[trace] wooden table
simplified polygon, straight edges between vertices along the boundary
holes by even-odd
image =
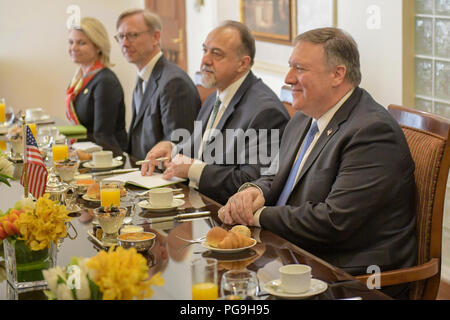
[[[198,244],[193,244],[186,246],[186,242],[180,240],[176,236],[188,239],[194,239],[205,235],[212,226],[222,225],[216,214],[220,205],[184,184],[178,184],[184,194],[185,204],[179,208],[178,213],[184,213],[208,210],[212,212],[210,216],[184,221],[171,221],[152,224],[148,223],[149,219],[156,217],[173,215],[177,212],[163,213],[154,213],[144,210],[136,206],[133,217],[133,223],[143,225],[145,230],[155,232],[157,236],[156,244],[145,256],[147,257],[151,274],[161,271],[166,284],[162,287],[153,287],[155,292],[151,300],[191,300],[191,284],[189,264],[193,258],[201,256],[211,256],[219,259],[219,276],[229,268],[244,267],[256,271],[261,285],[265,282],[279,278],[278,269],[281,265],[293,263],[303,263],[311,266],[313,277],[325,281],[328,285],[328,289],[324,292],[308,299],[317,300],[342,299],[354,297],[360,297],[364,299],[390,299],[389,297],[375,290],[370,290],[350,275],[274,234],[266,230],[252,228],[252,234],[260,240],[254,247],[238,254],[230,255],[221,255],[213,254]],[[95,255],[101,248],[87,235],[87,231],[92,230],[92,224],[88,222],[82,223],[79,217],[74,217],[72,222],[78,234],[75,240],[65,239],[58,253],[57,265],[64,266],[68,264],[72,256],[78,256],[89,257]],[[0,283],[0,299],[46,299],[41,291],[27,292],[18,293],[13,290],[8,290],[8,285],[6,279]],[[80,198],[79,203],[91,208],[99,206],[99,203],[89,202]],[[17,193],[21,189],[15,181],[11,192]],[[271,300],[278,298],[268,295],[264,295],[260,298]],[[128,203],[131,212],[133,203],[131,199]],[[133,194],[137,190],[130,190],[129,195]],[[22,195],[18,193],[17,200]],[[9,206],[14,206],[12,200]]]

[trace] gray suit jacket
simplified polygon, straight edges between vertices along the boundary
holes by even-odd
[[[220,203],[226,203],[229,197],[234,194],[243,183],[259,178],[264,164],[258,156],[258,147],[262,148],[261,143],[268,150],[278,150],[280,139],[272,141],[269,135],[267,141],[261,140],[240,142],[238,136],[226,136],[226,132],[237,132],[237,130],[248,133],[253,129],[258,133],[262,133],[261,129],[267,129],[270,136],[270,129],[276,130],[280,138],[289,119],[289,114],[275,93],[251,72],[250,72],[233,97],[215,129],[222,134],[223,140],[217,139],[218,135],[213,134],[210,142],[205,145],[203,155],[203,160],[208,163],[202,173],[199,185],[199,191]],[[205,101],[199,113],[197,121],[201,121],[202,129],[199,135],[200,140],[205,130],[216,99],[216,93],[212,93]],[[195,150],[192,157],[196,158],[199,150],[194,148],[194,144],[191,140],[191,150]],[[211,155],[215,158],[208,160],[205,155]]]
[[[275,206],[290,171],[299,147],[309,127],[311,119],[301,112],[296,114],[286,128],[282,141],[280,153],[280,171],[274,176],[262,178],[255,182],[263,191],[268,207],[263,210],[260,217],[260,222],[262,226],[352,274],[365,274],[368,266],[377,264],[382,271],[414,265],[416,261],[416,250],[414,196],[415,185],[414,178],[414,164],[404,135],[398,124],[383,107],[376,103],[364,89],[356,88],[350,97],[336,113],[310,153],[288,200],[286,206]]]
[[[171,140],[172,131],[179,128],[183,128],[193,132],[194,122],[200,108],[201,103],[197,89],[188,75],[178,67],[162,56],[155,65],[147,84],[138,114],[135,114],[135,102],[133,98],[133,114],[129,132],[129,140],[128,151],[133,161],[144,159],[148,151],[157,143],[163,140]]]

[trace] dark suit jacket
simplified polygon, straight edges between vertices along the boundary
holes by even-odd
[[[199,185],[199,191],[220,203],[226,203],[229,197],[234,194],[243,183],[257,179],[260,175],[264,163],[255,158],[258,153],[258,144],[264,143],[267,150],[274,150],[279,147],[280,140],[272,141],[270,136],[266,141],[249,142],[241,143],[236,135],[226,140],[226,131],[239,129],[243,132],[248,132],[253,128],[257,133],[261,129],[277,129],[280,138],[289,119],[289,115],[281,102],[274,92],[251,72],[250,72],[233,97],[215,130],[222,132],[224,139],[219,141],[213,133],[212,138],[205,146],[203,154],[203,160],[208,163],[202,173]],[[202,129],[198,138],[201,139],[205,130],[216,99],[216,93],[212,93],[205,101],[196,120],[201,121]],[[214,156],[213,162],[204,158],[206,154]],[[190,157],[197,158],[198,152],[198,147]],[[248,161],[252,155],[257,162]],[[223,148],[217,148],[220,144]]]
[[[145,159],[147,152],[157,143],[163,140],[171,140],[172,131],[176,129],[183,128],[193,132],[194,122],[200,108],[201,103],[197,89],[188,75],[176,65],[170,62],[162,55],[155,65],[148,82],[146,88],[138,114],[135,114],[135,102],[133,98],[133,114],[129,132],[129,148],[128,152],[134,161],[138,160]]]
[[[307,159],[296,184],[285,206],[274,206],[283,188],[299,147],[309,127],[311,119],[301,112],[296,114],[286,128],[282,141],[280,153],[280,170],[275,176],[264,177],[255,182],[262,190],[268,207],[263,210],[260,216],[261,226],[275,233],[352,274],[365,274],[368,266],[377,264],[382,271],[414,265],[416,261],[416,250],[414,196],[414,164],[403,132],[397,123],[382,106],[376,103],[364,89],[356,88],[350,97],[336,113],[320,137]]]
[[[93,141],[108,150],[114,151],[114,154],[120,154],[127,149],[127,134],[125,128],[125,112],[124,95],[122,87],[116,75],[109,68],[104,68],[96,74],[87,85],[78,95],[74,102],[74,107],[81,124],[87,128],[88,136],[88,140]]]

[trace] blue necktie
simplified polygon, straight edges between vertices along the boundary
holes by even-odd
[[[317,122],[314,120],[307,134],[301,149],[300,154],[297,159],[291,170],[285,185],[276,204],[278,206],[285,205],[288,199],[294,185],[300,165],[305,154],[312,142],[316,133],[318,132]]]

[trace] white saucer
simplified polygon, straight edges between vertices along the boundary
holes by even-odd
[[[50,116],[48,115],[44,115],[40,117],[29,117],[25,119],[28,122],[35,122],[46,121],[50,119]]]
[[[214,252],[221,253],[234,253],[242,251],[252,247],[256,245],[257,241],[255,239],[251,239],[253,240],[253,244],[250,245],[245,247],[230,249],[222,249],[214,247],[209,246],[207,242],[202,242],[201,245],[205,248]]]
[[[83,194],[85,195],[82,195],[82,198],[87,201],[96,202],[100,202],[100,199],[92,198],[87,195],[87,194]]]
[[[270,294],[279,297],[289,299],[302,299],[317,295],[327,290],[328,284],[318,279],[311,278],[311,286],[309,290],[305,292],[299,293],[290,293],[284,292],[281,288],[281,280],[279,279],[273,280],[268,282],[264,284],[264,290]]]
[[[87,168],[94,169],[108,169],[118,167],[122,165],[123,163],[124,162],[120,161],[113,159],[112,162],[112,164],[108,165],[94,165],[94,163],[92,161],[84,162],[82,165]]]
[[[144,200],[138,203],[138,206],[144,209],[157,212],[162,212],[171,210],[176,209],[176,208],[185,204],[185,201],[181,199],[178,199],[174,198],[171,206],[167,207],[155,207],[151,205],[148,201],[149,200]]]

